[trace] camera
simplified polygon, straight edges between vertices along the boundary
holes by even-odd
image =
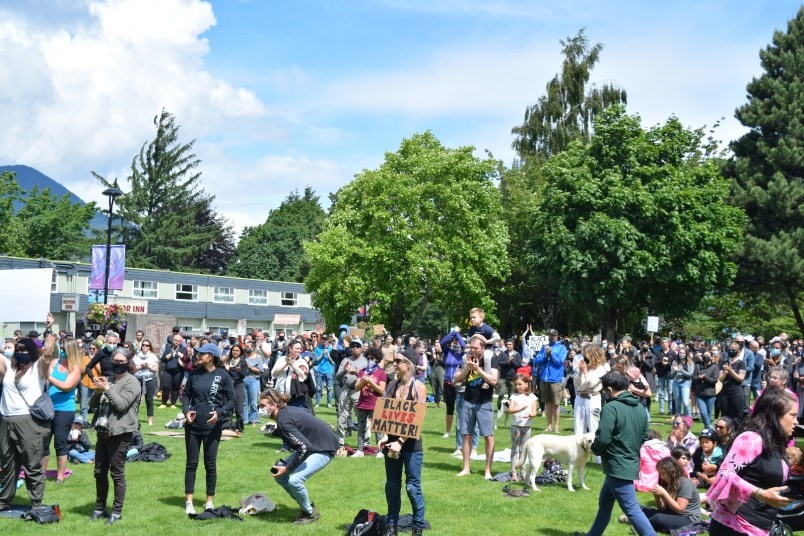
[[[95,421],[95,427],[102,430],[108,430],[109,426],[109,416],[111,412],[111,406],[108,398],[103,394],[96,412],[97,417]]]
[[[277,467],[283,467],[286,465],[284,459],[280,459],[275,462],[274,466],[269,471],[273,474],[278,474],[278,470]]]

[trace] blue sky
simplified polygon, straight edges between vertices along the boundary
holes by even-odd
[[[801,2],[782,0],[726,1],[593,1],[437,0],[289,1],[267,0],[1,0],[0,15],[0,164],[25,164],[40,169],[87,200],[99,200],[102,188],[91,179],[90,171],[122,179],[143,142],[153,137],[153,118],[163,107],[175,114],[185,140],[196,139],[195,151],[202,162],[203,186],[217,198],[216,207],[239,228],[260,223],[292,190],[312,186],[323,199],[363,169],[378,167],[386,151],[395,151],[403,138],[430,129],[447,147],[473,145],[481,155],[487,149],[510,166],[512,157],[510,128],[521,122],[525,107],[542,96],[546,82],[560,69],[560,39],[572,36],[583,26],[590,41],[605,44],[592,81],[617,83],[628,91],[630,112],[640,114],[646,126],[661,122],[674,113],[689,127],[708,126],[725,117],[716,135],[727,142],[744,131],[733,118],[735,108],[745,101],[745,84],[760,71],[758,53],[801,7]]]

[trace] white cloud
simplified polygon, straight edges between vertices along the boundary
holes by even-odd
[[[111,0],[104,2],[87,2],[83,19],[73,19],[58,28],[52,20],[45,24],[24,12],[0,10],[0,51],[4,59],[0,66],[0,114],[4,119],[0,128],[0,162],[28,164],[46,172],[86,200],[100,200],[99,187],[90,177],[91,169],[107,176],[126,177],[131,159],[154,134],[153,118],[163,107],[175,115],[185,141],[210,135],[234,146],[247,130],[255,133],[255,139],[284,136],[283,118],[270,112],[254,92],[217,78],[203,68],[210,44],[201,36],[216,23],[210,4],[197,0]],[[219,185],[205,184],[213,193]]]

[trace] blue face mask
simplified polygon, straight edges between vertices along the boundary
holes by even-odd
[[[4,351],[4,354],[6,358],[12,358],[14,354],[14,349],[8,348],[7,347]]]
[[[16,362],[21,365],[25,365],[30,362],[31,358],[31,355],[27,352],[16,352],[14,355]]]
[[[776,348],[772,348],[771,351],[771,355],[775,357],[780,355],[781,353],[781,349]]]
[[[114,351],[117,347],[117,345],[115,344],[107,344],[106,347],[106,349],[110,352]]]

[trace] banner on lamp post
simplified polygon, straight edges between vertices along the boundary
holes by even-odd
[[[125,278],[125,245],[112,245],[110,248],[110,258],[108,290],[122,290]],[[92,245],[92,269],[89,286],[89,290],[103,290],[105,286],[106,254],[106,245]]]

